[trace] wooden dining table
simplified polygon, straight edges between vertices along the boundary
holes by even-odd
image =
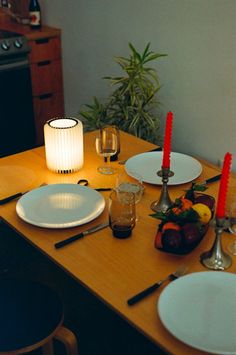
[[[160,221],[150,216],[153,212],[150,207],[152,202],[159,199],[161,189],[161,185],[144,183],[144,193],[142,199],[139,203],[139,218],[130,238],[120,239],[113,237],[111,229],[108,227],[60,249],[55,249],[54,244],[62,240],[108,220],[108,205],[109,191],[100,192],[104,197],[106,204],[104,211],[94,220],[84,225],[63,229],[39,227],[28,223],[19,218],[16,212],[17,199],[0,206],[0,218],[12,228],[29,243],[39,250],[102,301],[110,308],[160,348],[168,353],[175,354],[202,354],[202,352],[183,343],[169,333],[162,324],[157,311],[157,301],[163,289],[158,290],[132,307],[127,304],[127,300],[135,294],[171,273],[181,264],[185,264],[188,268],[188,273],[192,273],[207,270],[200,262],[201,253],[210,249],[215,237],[214,227],[210,227],[200,244],[192,251],[185,255],[176,255],[163,252],[154,248],[154,241],[158,225]],[[84,133],[84,166],[79,172],[68,174],[59,174],[49,171],[46,165],[45,152],[44,146],[2,158],[0,162],[0,199],[21,191],[29,191],[43,184],[71,183],[76,184],[79,179],[88,179],[90,188],[114,187],[116,182],[116,175],[105,176],[98,172],[97,168],[103,160],[96,154],[95,145],[96,131]],[[120,132],[121,144],[121,151],[119,155],[119,160],[127,159],[137,154],[151,150],[155,145],[124,132]],[[196,157],[202,165],[202,171],[196,181],[200,182],[220,173],[220,168],[213,165],[202,159]],[[168,186],[169,193],[172,200],[180,196],[192,183]],[[207,193],[217,198],[219,181],[209,184]],[[225,231],[222,236],[223,249],[236,238]],[[111,163],[120,172],[124,172],[125,166],[116,162]],[[234,257],[232,265],[226,272],[236,273],[236,261]],[[160,166],[156,166],[156,171],[160,170]],[[231,179],[236,179],[234,174]]]

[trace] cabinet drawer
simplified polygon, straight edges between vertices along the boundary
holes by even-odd
[[[31,70],[32,88],[33,96],[41,95],[47,93],[51,93],[59,91],[63,91],[62,69],[61,66],[62,64],[60,59],[55,61],[45,61],[34,64],[31,65]]]
[[[47,38],[43,38],[35,40],[30,40],[29,43],[31,50],[29,57],[31,63],[36,63],[42,61],[49,60],[53,60],[60,59],[61,57],[61,42],[59,37],[54,37],[50,38],[46,37]]]
[[[35,121],[37,136],[36,140],[38,145],[40,145],[44,144],[44,135],[43,128],[46,121],[54,117],[60,116],[64,116],[64,104],[63,93],[54,93],[52,94],[46,94],[38,97],[34,97],[33,100],[34,109],[35,117]]]

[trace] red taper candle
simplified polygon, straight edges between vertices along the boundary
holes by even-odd
[[[172,132],[173,118],[173,114],[172,112],[168,112],[167,114],[166,121],[165,133],[164,140],[163,156],[162,167],[164,169],[169,169],[170,167],[170,161],[171,143]]]
[[[225,155],[223,165],[222,172],[219,189],[216,213],[216,217],[219,218],[224,218],[225,216],[226,201],[227,195],[228,186],[231,168],[232,158],[232,154],[228,152]]]

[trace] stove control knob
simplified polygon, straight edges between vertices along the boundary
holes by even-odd
[[[17,39],[14,41],[14,46],[19,49],[23,46],[23,44],[21,40]]]
[[[8,51],[10,49],[10,45],[9,42],[5,41],[4,40],[1,44],[1,46],[4,51]]]

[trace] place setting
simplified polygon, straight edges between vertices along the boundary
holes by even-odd
[[[175,152],[171,152],[171,143],[173,120],[173,112],[167,112],[163,151],[155,151],[138,154],[128,159],[125,164],[126,173],[132,176],[132,171],[142,176],[144,182],[156,185],[163,185],[163,173],[170,168],[170,154],[171,156],[171,171],[168,172],[168,177],[172,177],[168,181],[168,185],[180,185],[195,180],[202,172],[202,167],[200,162],[194,158],[185,154]],[[157,173],[157,166],[164,168]]]
[[[141,301],[145,302],[145,298],[155,292],[159,292],[159,296],[156,302],[156,311],[163,325],[169,333],[182,342],[196,349],[206,352],[216,354],[236,354],[235,324],[236,318],[235,300],[236,294],[236,275],[232,273],[219,271],[208,271],[196,272],[188,274],[188,267],[185,265],[180,265],[177,270],[127,300],[127,304],[133,307],[137,306]]]
[[[172,185],[172,186],[184,184],[188,182],[192,182],[200,176],[202,172],[202,165],[198,160],[187,155],[171,151],[171,144],[174,114],[170,111],[166,114],[166,121],[164,139],[163,151],[155,152],[148,152],[139,154],[128,159],[125,164],[125,170],[128,175],[133,176],[136,174],[142,176],[142,181],[145,183],[161,186],[161,192],[158,200],[153,201],[149,207],[155,212],[165,212],[173,203],[168,191],[168,186]],[[214,177],[211,181],[215,181],[219,178]]]
[[[236,274],[225,271],[232,265],[233,259],[223,249],[221,240],[223,232],[228,231],[235,234],[235,210],[235,195],[231,194],[228,197],[232,160],[232,154],[228,152],[225,155],[221,174],[215,179],[220,180],[216,209],[214,197],[194,191],[194,183],[181,199],[165,211],[159,211],[153,216],[161,220],[155,240],[155,246],[158,250],[179,255],[191,252],[198,244],[206,233],[209,227],[215,230],[215,239],[210,250],[201,254],[198,260],[209,270],[187,274],[188,266],[180,265],[177,270],[126,300],[129,306],[135,305],[157,290],[161,287],[156,308],[162,324],[174,337],[186,344],[198,350],[215,354],[236,354],[236,340],[235,336],[236,312],[235,304],[236,294]],[[197,228],[202,229],[203,235],[199,234],[199,241],[195,240],[195,229],[189,230],[185,227],[191,224],[192,228],[196,224]],[[193,207],[199,205],[206,203],[209,213],[202,213]],[[228,245],[230,253],[235,255],[234,247],[235,242]],[[185,212],[193,210],[193,214]],[[198,223],[202,222],[202,228]]]
[[[219,271],[204,271],[202,272],[197,272],[182,276],[168,285],[161,293],[157,303],[157,312],[164,327],[175,337],[186,344],[201,351],[217,354],[236,354],[236,339],[235,334],[236,312],[235,304],[236,294],[236,275],[232,273]]]
[[[69,228],[81,225],[90,222],[99,216],[103,211],[105,207],[105,199],[100,193],[93,189],[86,186],[82,186],[77,184],[51,184],[30,191],[19,199],[16,205],[16,213],[24,221],[39,227],[50,228]]]
[[[16,213],[22,220],[32,225],[39,227],[53,229],[62,229],[75,227],[84,225],[98,218],[103,212],[106,205],[106,201],[104,197],[100,192],[110,191],[107,202],[109,206],[109,221],[100,223],[77,234],[55,243],[55,248],[59,249],[89,234],[94,233],[110,225],[114,237],[125,238],[131,234],[137,220],[136,207],[142,196],[143,192],[143,187],[141,177],[134,178],[125,174],[117,174],[117,170],[110,164],[110,157],[116,154],[119,149],[119,132],[115,126],[107,126],[100,129],[95,141],[95,147],[97,154],[103,158],[107,158],[103,165],[97,168],[98,172],[105,176],[108,175],[116,174],[116,179],[115,186],[111,187],[90,187],[88,178],[81,178],[74,184],[69,183],[53,184],[39,187],[27,192],[20,192],[14,195],[8,196],[3,203],[7,203],[15,199],[19,198],[16,204]],[[53,172],[59,174],[70,174],[82,169],[84,161],[83,145],[73,146],[76,139],[81,141],[81,125],[76,119],[63,117],[49,120],[44,127],[45,140],[46,162],[47,168]]]
[[[16,213],[23,221],[36,226],[45,228],[58,229],[69,228],[83,225],[92,221],[100,216],[105,208],[105,198],[100,192],[112,190],[111,188],[99,187],[93,188],[89,186],[89,180],[80,178],[76,183],[65,183],[51,184],[39,187],[27,192],[20,192],[14,195],[9,196],[2,202],[6,203],[16,198],[20,197],[16,204]],[[44,127],[46,162],[47,168],[54,173],[64,175],[74,173],[82,169],[84,162],[83,139],[83,131],[82,124],[79,120],[69,117],[58,117],[47,121]],[[115,150],[117,147],[117,141],[114,140],[115,144]]]

